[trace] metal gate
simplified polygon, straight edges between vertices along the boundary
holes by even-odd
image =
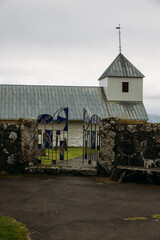
[[[64,160],[68,160],[68,107],[63,107],[65,108],[61,108],[55,112],[53,116],[46,114],[39,115],[37,120],[38,122],[38,163],[41,164],[48,164],[52,163],[54,164],[59,163]]]
[[[101,118],[97,114],[91,115],[89,109],[85,108],[83,110],[83,163],[88,162],[88,164],[92,164],[93,163],[97,164],[97,160],[98,160],[101,143],[100,132],[100,120]]]

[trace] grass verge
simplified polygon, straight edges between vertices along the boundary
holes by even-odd
[[[9,217],[5,217],[0,215],[0,240],[30,240],[29,235],[29,233],[25,225],[19,222],[18,222],[13,218]]]

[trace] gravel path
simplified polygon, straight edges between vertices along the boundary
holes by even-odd
[[[84,164],[83,161],[82,156],[79,157],[67,160],[57,162],[57,165],[64,166],[69,166],[75,168],[94,168],[97,164],[98,163],[94,160],[90,163],[92,164],[88,164],[88,160],[84,160]]]

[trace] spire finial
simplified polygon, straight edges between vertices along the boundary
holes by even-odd
[[[120,25],[120,23],[118,27],[115,28],[119,30],[119,51],[121,54],[121,31],[122,27]]]

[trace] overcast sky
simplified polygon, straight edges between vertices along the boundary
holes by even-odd
[[[160,80],[159,76],[160,68],[160,0],[0,0],[0,84],[42,84],[65,85],[84,85],[99,86],[97,80],[100,76],[116,57],[119,53],[118,38],[118,30],[115,30],[119,23],[123,27],[122,32],[122,54],[130,61],[145,75],[144,82],[144,103],[148,113],[160,114]]]

